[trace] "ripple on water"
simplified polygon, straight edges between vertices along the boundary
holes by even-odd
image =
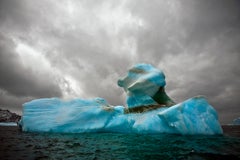
[[[59,134],[37,133],[23,133],[18,131],[16,127],[0,127],[0,140],[1,144],[0,153],[0,159],[20,159],[98,159],[127,159],[131,160],[138,159],[210,159],[240,159],[240,137],[220,136],[186,136],[166,134],[149,135],[131,134],[98,133],[92,134]]]

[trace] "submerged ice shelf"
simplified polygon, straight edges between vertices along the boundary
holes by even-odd
[[[109,132],[132,133],[165,133],[188,134],[222,134],[222,130],[218,120],[217,113],[204,97],[200,96],[194,97],[176,105],[173,100],[165,94],[164,86],[166,85],[164,73],[148,64],[138,64],[131,68],[126,77],[118,81],[118,85],[124,89],[127,94],[127,107],[121,106],[112,106],[105,100],[101,98],[89,99],[76,99],[65,101],[58,98],[51,98],[37,99],[23,104],[23,115],[20,123],[23,131],[38,132],[53,132],[72,133],[95,132]]]

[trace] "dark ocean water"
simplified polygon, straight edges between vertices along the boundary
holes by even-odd
[[[209,160],[230,159],[240,159],[240,136],[237,134],[231,134],[232,131],[222,136],[187,136],[167,134],[146,135],[134,134],[99,133],[77,134],[29,133],[25,133],[18,130],[17,127],[6,127],[0,126],[0,160],[11,159],[25,159],[23,160],[32,159],[66,159],[107,160],[113,159],[136,160],[140,160],[144,159],[148,160],[155,159],[164,159],[162,160],[175,159],[203,160],[207,159]]]

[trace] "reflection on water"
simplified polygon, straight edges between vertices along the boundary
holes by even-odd
[[[0,127],[0,141],[1,145],[0,150],[0,159],[97,159],[130,159],[128,160],[141,159],[201,159],[240,159],[240,137],[220,136],[186,136],[166,134],[149,135],[129,134],[102,133],[80,134],[60,134],[38,133],[22,133],[15,127]]]

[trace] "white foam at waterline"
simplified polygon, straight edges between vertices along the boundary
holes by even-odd
[[[17,123],[15,122],[0,122],[0,126],[17,126]]]

